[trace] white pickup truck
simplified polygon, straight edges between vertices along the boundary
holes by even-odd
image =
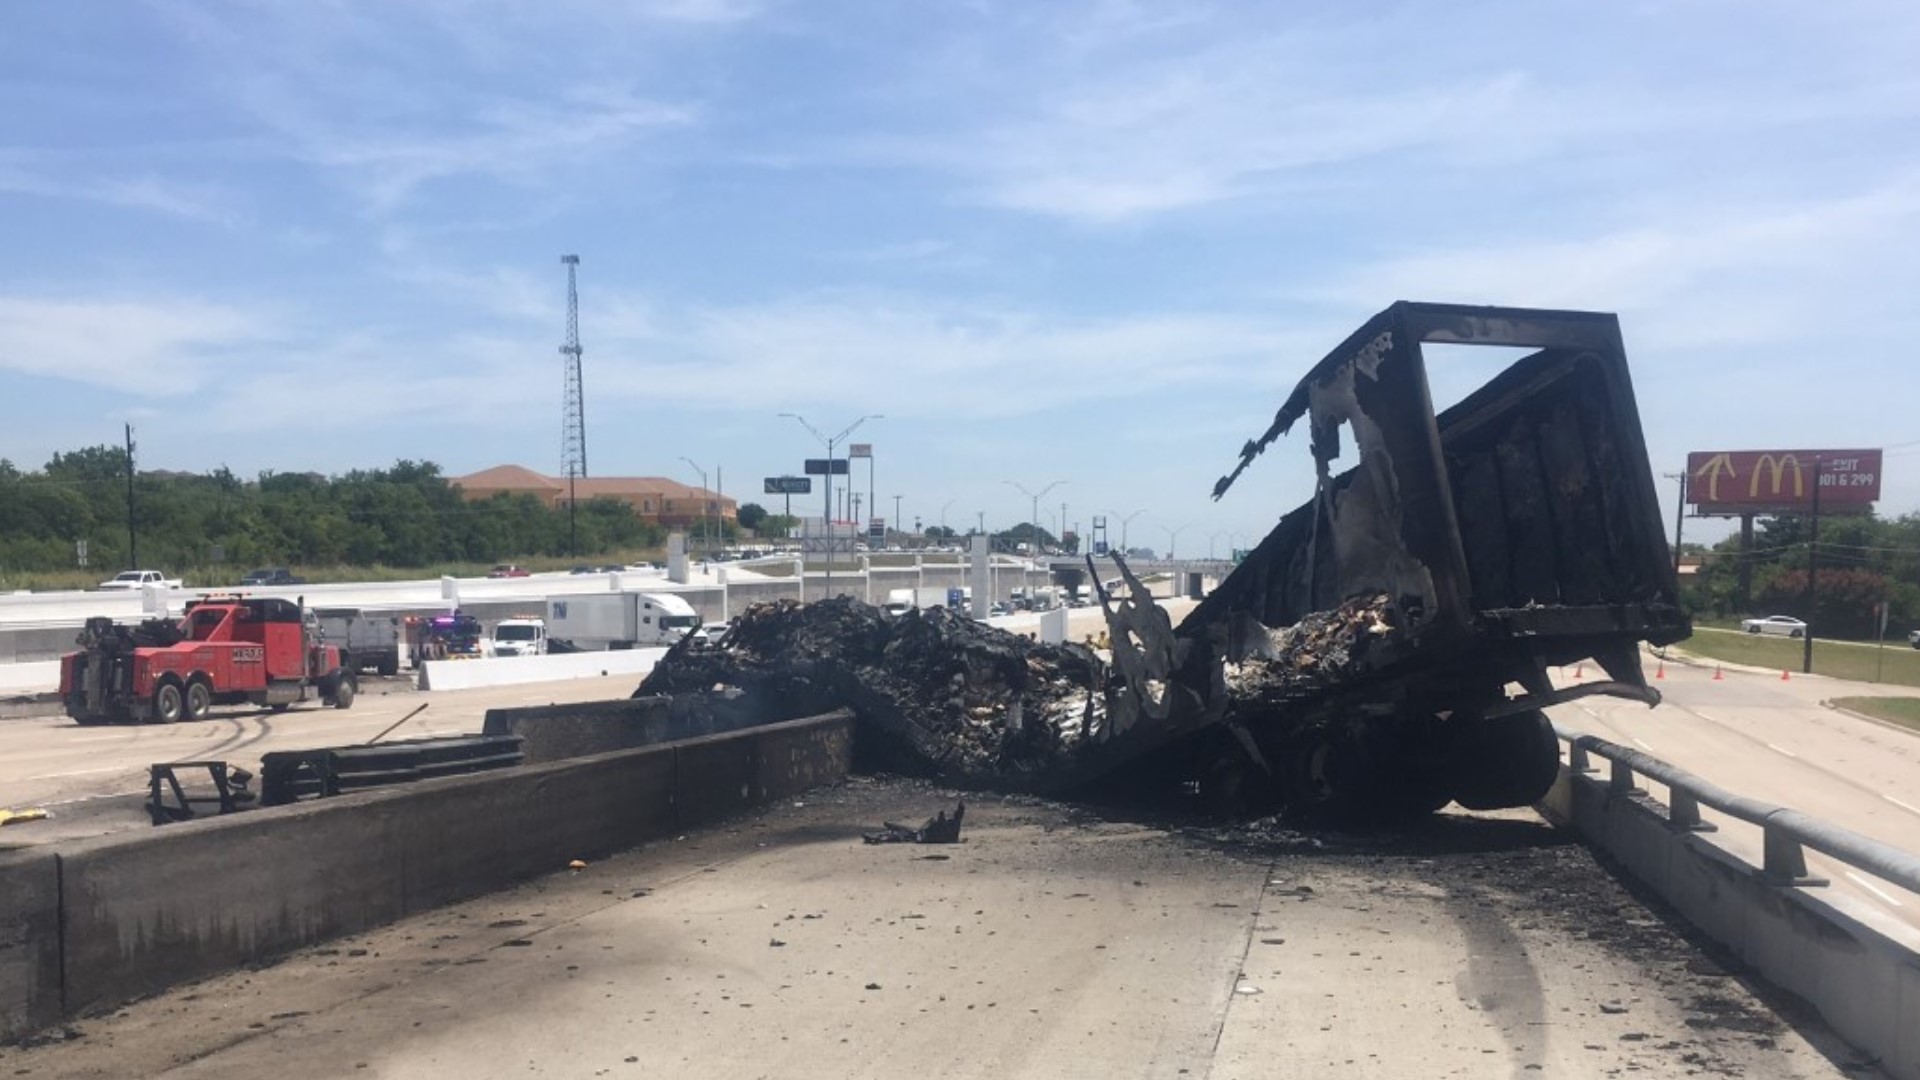
[[[111,579],[100,583],[99,588],[103,590],[116,591],[130,591],[139,589],[150,585],[173,589],[182,588],[182,581],[178,579],[168,579],[162,572],[155,570],[128,570],[120,573]]]

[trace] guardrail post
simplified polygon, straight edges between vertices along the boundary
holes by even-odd
[[[1702,820],[1698,799],[1690,792],[1680,787],[1669,787],[1669,821],[1672,826],[1679,830],[1698,832],[1710,832],[1717,831],[1717,825]]]
[[[1610,794],[1621,795],[1631,794],[1635,789],[1633,781],[1634,773],[1631,766],[1622,761],[1610,759],[1610,765],[1609,790]]]
[[[1569,750],[1568,766],[1571,772],[1586,774],[1596,771],[1591,764],[1589,756],[1585,747],[1575,741],[1568,744]]]
[[[1764,843],[1764,859],[1763,874],[1766,879],[1777,884],[1803,886],[1824,886],[1830,883],[1826,879],[1810,877],[1806,864],[1802,843],[1788,829],[1773,820],[1772,814],[1762,823]]]

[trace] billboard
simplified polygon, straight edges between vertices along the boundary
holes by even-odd
[[[764,481],[764,493],[785,495],[798,494],[809,494],[811,490],[811,479],[804,476],[782,476],[778,477],[767,477]]]
[[[1803,513],[1812,510],[1816,472],[1821,512],[1863,511],[1880,497],[1881,451],[1877,449],[1832,450],[1824,449],[1689,453],[1687,461],[1687,501],[1702,515],[1735,515],[1776,512]]]
[[[808,475],[849,475],[848,460],[840,458],[831,459],[806,459],[803,471]]]
[[[869,522],[868,533],[870,541],[879,542],[884,542],[887,535],[887,528],[885,519],[881,517],[872,517]]]
[[[872,444],[850,444],[848,448],[848,458],[872,458]]]

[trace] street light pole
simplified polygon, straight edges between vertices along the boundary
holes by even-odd
[[[1177,535],[1191,526],[1193,522],[1189,521],[1176,528],[1167,526],[1162,521],[1161,527],[1169,532],[1169,548],[1167,557],[1170,562],[1174,559],[1177,548]]]
[[[798,414],[789,412],[778,414],[782,417],[794,419],[824,443],[827,453],[827,467],[823,495],[824,525],[827,541],[827,562],[825,591],[830,595],[833,560],[832,544],[833,482],[834,445],[846,437],[868,420],[884,418],[883,414],[869,414],[861,416],[837,434],[830,437],[825,435]],[[804,598],[804,556],[802,562],[803,569],[801,587]]]
[[[1122,528],[1121,552],[1123,556],[1128,552],[1127,535],[1127,527],[1131,520],[1145,512],[1144,510],[1138,510],[1123,515],[1110,510],[1108,514],[1121,520]]]
[[[1030,536],[1033,542],[1033,553],[1037,554],[1040,547],[1037,534],[1040,528],[1038,521],[1038,501],[1050,491],[1067,482],[1063,480],[1053,481],[1036,493],[1016,481],[1006,480],[1002,482],[1013,486],[1031,498],[1032,504],[1030,520]]]
[[[707,506],[708,484],[706,471],[688,457],[682,455],[680,460],[684,461],[698,473],[701,479],[700,515],[707,553],[705,573],[711,574],[711,567],[713,546]]]
[[[903,524],[901,517],[901,505],[902,495],[898,494],[893,496],[896,511],[893,521],[893,528],[897,531],[904,533]]]

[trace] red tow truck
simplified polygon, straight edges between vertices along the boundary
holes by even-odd
[[[322,642],[317,622],[301,603],[276,598],[231,595],[192,600],[179,620],[151,619],[134,626],[121,626],[104,617],[89,618],[76,642],[81,648],[62,657],[60,690],[66,713],[82,724],[161,722],[204,719],[214,704],[252,704],[280,711],[295,703],[314,698],[337,708],[350,708],[357,691],[357,676],[342,666],[339,648]]]

